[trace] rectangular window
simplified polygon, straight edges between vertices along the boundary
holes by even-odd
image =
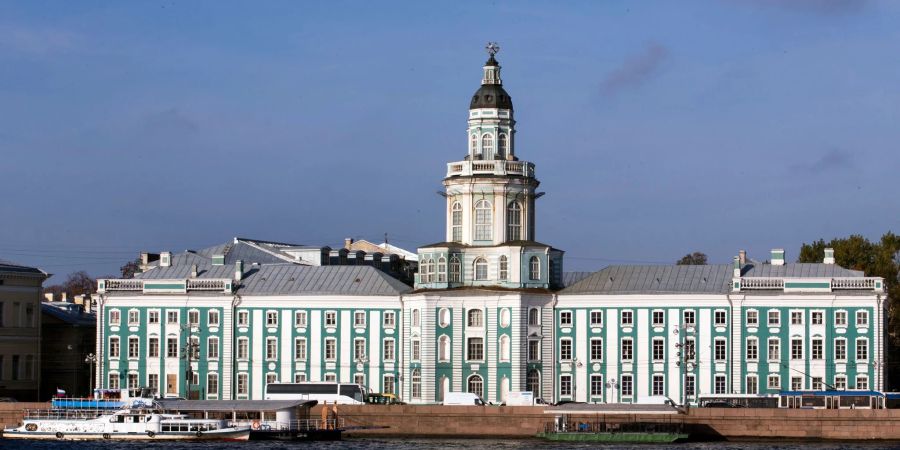
[[[685,345],[684,349],[686,354],[684,355],[687,360],[694,360],[696,356],[695,347],[696,349],[696,342],[694,338],[689,338],[685,340]]]
[[[383,393],[388,394],[393,394],[395,391],[395,378],[393,374],[388,374],[383,376],[383,384],[382,389]]]
[[[746,348],[746,359],[755,361],[758,357],[758,340],[755,338],[748,338]]]
[[[602,338],[592,338],[591,343],[590,356],[592,361],[602,361],[603,357],[603,343]]]
[[[845,311],[836,311],[835,314],[835,326],[843,327],[847,325],[847,312]]]
[[[846,340],[842,338],[839,338],[835,340],[834,348],[835,356],[835,360],[846,360],[847,356],[847,349]]]
[[[326,374],[325,375],[325,381],[328,382],[336,382],[336,374],[332,373],[328,373]]]
[[[111,389],[119,389],[119,374],[117,373],[109,373],[108,376],[108,388]]]
[[[821,325],[824,323],[823,318],[824,315],[822,311],[814,311],[812,312],[811,313],[811,324],[814,325]]]
[[[178,319],[179,314],[178,311],[174,311],[170,310],[168,311],[167,312],[167,323],[170,324],[178,324],[179,322],[179,317]]]
[[[683,318],[684,326],[687,327],[693,327],[695,324],[695,312],[692,310],[686,310],[684,311],[683,312]]]
[[[148,311],[148,323],[153,324],[158,324],[160,321],[160,311],[156,310],[152,310]]]
[[[278,325],[278,315],[276,311],[267,311],[266,314],[266,322],[267,326],[273,327]]]
[[[791,324],[794,325],[802,325],[803,323],[803,312],[801,311],[791,311]]]
[[[384,361],[393,361],[395,358],[395,340],[390,338],[383,341],[383,357]]]
[[[846,390],[847,386],[846,385],[846,376],[835,376],[834,381],[834,386],[836,390]]]
[[[621,375],[621,393],[622,397],[631,397],[633,394],[633,384],[631,375]]]
[[[194,310],[190,310],[188,314],[188,321],[190,326],[198,326],[200,321],[199,316],[200,316],[199,311]]]
[[[714,394],[724,394],[727,392],[726,385],[726,379],[725,375],[721,375],[717,374],[715,377]]]
[[[109,341],[109,357],[116,358],[120,357],[120,341],[119,337],[111,337]],[[12,372],[16,372],[15,370]]]
[[[590,380],[591,397],[602,397],[604,388],[603,378],[602,375],[596,374],[592,374]]]
[[[815,360],[819,360],[823,359],[823,340],[818,338],[812,339],[811,348],[811,359]]]
[[[277,338],[271,337],[266,339],[266,360],[276,360],[278,357],[278,342]]]
[[[572,380],[571,375],[560,375],[560,396],[568,397],[572,397]]]
[[[752,326],[754,327],[758,325],[758,311],[754,310],[751,310],[746,312],[746,322],[747,326]]]
[[[859,327],[868,327],[868,312],[866,311],[857,311],[856,314],[856,326]]]
[[[155,337],[151,337],[148,341],[148,357],[155,358],[159,358],[159,338]]]
[[[603,324],[603,312],[601,311],[591,311],[590,315],[591,325],[592,326],[602,326]]]
[[[249,359],[249,340],[246,338],[239,338],[237,341],[237,358],[243,360]]]
[[[727,359],[726,342],[724,339],[715,339],[715,360],[719,361],[723,361]]]
[[[294,376],[294,381],[295,383],[299,383],[307,381],[307,378],[306,373],[295,373]]]
[[[536,361],[540,360],[540,342],[537,340],[528,340],[528,361]]]
[[[779,339],[775,338],[770,338],[768,341],[768,361],[776,361],[780,360],[780,343]]]
[[[218,396],[218,374],[212,373],[207,374],[207,389],[206,391],[208,396]]]
[[[572,345],[572,339],[560,339],[560,359],[566,361],[572,360],[572,352],[573,354]]]
[[[219,341],[218,337],[209,337],[207,343],[207,358],[212,359],[218,359],[219,355]]]
[[[664,382],[664,376],[657,374],[652,376],[652,395],[656,396],[660,396],[665,395]]]
[[[468,360],[483,360],[483,338],[478,337],[468,338]]]
[[[865,339],[856,339],[856,360],[868,360],[868,341]]]
[[[626,338],[621,340],[621,359],[624,361],[631,361],[633,357],[633,342],[631,338]]]
[[[767,385],[768,389],[780,389],[780,379],[779,375],[769,375],[767,379]]]
[[[652,356],[654,361],[662,361],[665,359],[664,340],[659,338],[655,338],[652,342]]]
[[[568,311],[563,311],[561,312],[560,313],[560,326],[571,326],[572,324],[572,312]]]
[[[656,310],[655,309],[652,313],[652,320],[653,326],[664,326],[665,322],[664,315],[664,311]]]
[[[365,374],[360,373],[356,373],[355,375],[354,373],[354,383],[356,384],[360,384],[364,385],[365,383]]]
[[[411,341],[411,359],[415,361],[420,360],[421,356],[421,345],[419,339],[415,339]],[[482,355],[479,351],[478,355],[480,356],[477,358],[473,358],[470,352],[470,359],[482,359],[481,356]],[[477,339],[475,338],[470,338],[470,347],[471,345],[471,339]]]
[[[326,361],[336,361],[336,339],[332,338],[326,338],[325,340],[324,357]]]
[[[621,312],[621,325],[624,326],[632,326],[633,324],[633,311],[627,310],[625,310]]]
[[[138,388],[139,383],[138,380],[138,374],[134,373],[129,373],[127,376],[127,388],[130,389],[134,389]]]
[[[307,311],[295,311],[294,316],[294,326],[297,327],[303,328],[307,327]]]
[[[772,310],[768,311],[768,325],[771,326],[779,326],[780,324],[780,311],[775,310]]]
[[[868,390],[868,378],[865,376],[857,376],[856,381],[856,389],[861,390]]]
[[[366,340],[363,338],[358,338],[354,340],[354,361],[361,361],[367,359],[366,350]]]
[[[337,324],[337,316],[335,311],[327,311],[325,314],[325,326],[328,327],[335,327]]]
[[[128,358],[135,359],[139,357],[139,338],[135,337],[129,337],[128,342]]]
[[[753,375],[748,375],[746,378],[746,394],[758,394],[758,380],[757,376]]]
[[[178,343],[177,338],[169,337],[167,340],[167,358],[178,358],[179,354]]]
[[[691,374],[687,374],[685,378],[685,394],[688,396],[695,396],[695,375]]]
[[[154,395],[159,393],[159,374],[148,374],[148,386],[151,390]]]
[[[208,313],[208,326],[218,326],[220,321],[220,315],[218,310],[209,310]]]
[[[307,343],[306,338],[300,337],[295,339],[294,356],[295,360],[301,361],[305,361],[307,358]]]
[[[791,359],[796,360],[803,359],[803,339],[791,339]]]
[[[361,311],[356,311],[354,314],[354,326],[357,327],[365,327],[366,325],[366,317],[365,312]]]
[[[714,312],[714,322],[716,326],[726,326],[727,324],[727,315],[726,311],[718,310]]]
[[[249,324],[249,312],[247,311],[238,311],[237,319],[237,324],[240,326],[248,326]]]
[[[266,385],[274,383],[278,382],[277,381],[277,374],[273,373],[267,373],[266,376]]]
[[[139,311],[135,310],[130,310],[128,314],[130,315],[128,317],[129,325],[135,325],[139,324],[140,321],[139,316],[140,316]]]
[[[812,390],[823,390],[823,381],[822,377],[814,377],[813,376],[811,385]]]
[[[237,376],[237,394],[246,396],[248,394],[249,382],[249,378],[248,374],[244,373],[239,373]]]
[[[384,313],[383,320],[383,326],[386,328],[393,328],[395,325],[395,313],[392,311],[388,311]]]
[[[791,380],[791,390],[798,391],[803,389],[803,385],[802,378],[800,377],[792,377]]]
[[[112,325],[116,325],[116,326],[120,325],[120,311],[118,310],[110,310],[109,315],[109,324]],[[14,315],[15,317],[18,313],[14,311]],[[18,320],[18,316],[13,319]]]

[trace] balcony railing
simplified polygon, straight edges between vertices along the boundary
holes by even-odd
[[[231,293],[234,286],[234,281],[230,279],[210,279],[191,278],[187,279],[98,279],[98,292],[102,293],[109,292],[132,292],[155,293],[184,293],[190,291],[206,291]]]
[[[777,290],[823,292],[829,292],[837,290],[867,290],[877,292],[883,292],[884,288],[883,279],[878,277],[853,277],[831,278],[795,278],[773,277],[743,277],[735,281],[735,290],[745,291],[750,290]]]
[[[534,177],[534,164],[529,162],[521,161],[491,160],[483,160],[479,161],[464,161],[449,163],[447,167],[447,177],[456,176],[485,175],[508,175],[530,177]]]

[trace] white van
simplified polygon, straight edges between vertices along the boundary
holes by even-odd
[[[507,406],[533,406],[535,403],[533,392],[529,391],[511,391],[507,393],[505,404]]]
[[[446,392],[444,395],[443,405],[467,405],[465,406],[478,405],[483,406],[485,404],[479,396],[473,393],[463,392]]]
[[[666,396],[660,395],[656,395],[654,396],[645,396],[639,397],[635,403],[641,404],[664,405],[675,406],[675,402],[670,398]]]

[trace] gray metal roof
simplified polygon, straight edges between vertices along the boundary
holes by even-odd
[[[567,287],[572,285],[590,276],[594,272],[563,272],[563,287]]]
[[[0,259],[0,272],[7,272],[25,274],[29,274],[49,276],[47,273],[37,268],[17,263],[4,259]]]
[[[162,409],[176,411],[274,411],[286,409],[290,409],[303,406],[310,407],[315,405],[317,401],[297,400],[189,400],[167,399],[161,399],[156,401]]]
[[[779,266],[777,265],[766,264],[752,265],[745,268],[743,275],[745,277],[796,277],[800,278],[831,277],[862,277],[866,275],[861,271],[850,270],[834,264],[812,263],[793,263]]]

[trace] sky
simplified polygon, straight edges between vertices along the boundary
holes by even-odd
[[[802,243],[859,233],[874,240],[889,230],[900,232],[897,144],[900,140],[900,2],[856,0],[621,2],[440,1],[436,2],[0,1],[0,232],[0,257],[56,273],[50,284],[79,269],[96,276],[111,275],[139,253],[203,248],[241,237],[311,245],[341,246],[345,237],[390,243],[409,249],[444,239],[444,199],[438,195],[447,164],[465,156],[467,104],[480,83],[487,41],[499,41],[504,86],[513,98],[517,123],[516,156],[534,163],[544,196],[537,203],[537,240],[566,251],[564,270],[597,270],[612,264],[667,264],[694,250],[708,254],[711,263],[727,263],[741,249],[763,261],[771,248],[784,248],[793,261]]]

